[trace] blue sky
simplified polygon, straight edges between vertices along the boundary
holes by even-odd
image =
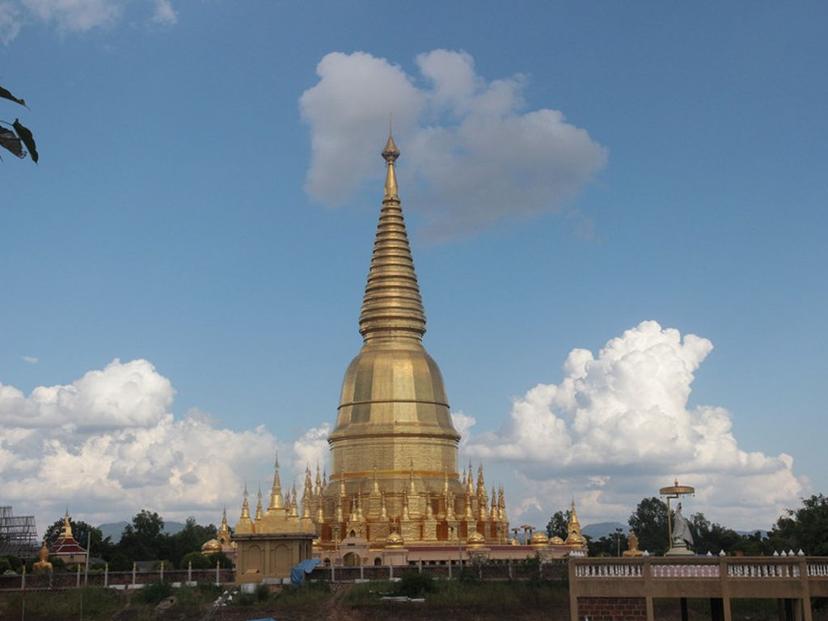
[[[415,57],[437,49],[463,51],[473,59],[476,75],[488,81],[523,75],[521,112],[554,108],[606,150],[606,160],[573,197],[545,214],[504,214],[498,223],[439,240],[428,234],[428,208],[405,197],[423,196],[406,170],[406,142],[402,138],[399,179],[428,319],[426,346],[442,367],[453,409],[476,418],[475,431],[494,432],[507,422],[513,399],[538,384],[558,384],[567,354],[574,348],[597,349],[645,320],[709,339],[715,347],[696,371],[689,404],[726,407],[741,449],[791,456],[804,493],[827,490],[822,385],[827,374],[826,209],[828,194],[824,4],[749,3],[670,5],[659,3],[457,3],[451,4],[173,2],[176,19],[153,21],[153,3],[134,0],[119,7],[103,24],[79,26],[63,13],[41,14],[13,1],[20,32],[0,50],[0,82],[28,101],[31,111],[2,105],[0,119],[19,117],[34,129],[42,153],[39,166],[4,155],[0,240],[0,383],[21,389],[68,384],[113,360],[147,359],[176,389],[172,412],[183,417],[192,407],[211,414],[217,426],[243,431],[261,424],[288,445],[309,428],[334,421],[341,375],[360,344],[356,325],[382,187],[370,177],[333,208],[306,192],[313,123],[301,118],[299,98],[320,81],[315,67],[330,52],[364,52],[395,65],[423,89]],[[781,500],[776,499],[754,519],[711,500],[707,514],[742,527],[766,526]],[[520,476],[521,465],[505,460],[491,465],[506,482]],[[590,518],[625,518],[618,499]],[[370,137],[379,152],[387,130],[380,122]],[[451,127],[452,115],[443,113],[422,122]],[[561,499],[540,506],[537,521]]]

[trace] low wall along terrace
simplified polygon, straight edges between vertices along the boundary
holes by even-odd
[[[687,598],[705,598],[711,600],[711,616],[716,621],[731,621],[731,599],[777,599],[787,621],[812,621],[811,601],[812,597],[828,597],[828,558],[822,557],[695,557],[675,558],[650,557],[630,559],[570,559],[569,568],[571,621],[577,621],[588,618],[592,621],[622,621],[640,619],[654,620],[653,599],[668,598],[681,600],[682,618],[687,621]]]
[[[66,589],[88,586],[128,589],[133,588],[141,588],[145,585],[159,582],[201,584],[234,584],[234,569],[209,569],[195,570],[174,570],[139,572],[93,572],[87,576],[82,572],[71,572],[37,573],[24,575],[0,575],[0,591]]]

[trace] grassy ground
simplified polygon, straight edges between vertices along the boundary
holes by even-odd
[[[182,621],[201,620],[218,594],[218,590],[213,587],[175,589],[172,593],[175,597],[175,603],[163,611],[157,610],[158,603],[167,596],[166,592],[153,594],[151,588],[129,593],[96,587],[60,591],[36,591],[5,593],[0,596],[0,621],[23,619],[27,621],[53,621],[82,619],[86,621],[146,621],[160,619],[174,619]]]
[[[34,621],[68,619],[79,619],[82,609],[84,620],[111,619],[114,614],[124,606],[123,596],[119,593],[98,588],[84,588],[62,591],[45,592],[37,591],[4,594],[0,601],[0,619],[24,619]]]
[[[97,588],[61,591],[0,594],[0,620],[54,621],[82,619],[89,621],[203,621],[211,611],[210,621],[244,621],[252,618],[273,617],[282,621],[304,621],[325,619],[331,621],[433,621],[447,619],[454,621],[534,620],[569,621],[568,587],[562,583],[538,582],[425,581],[415,576],[400,582],[374,582],[350,585],[341,584],[311,583],[298,589],[288,588],[273,591],[263,588],[252,594],[236,593],[228,606],[212,610],[212,604],[220,593],[215,587],[183,588],[172,591],[175,601],[173,605],[157,607],[160,602],[165,602],[169,591],[162,587],[127,593]],[[733,621],[776,621],[776,603],[769,600],[734,600]],[[656,600],[656,618],[660,621],[677,621],[681,618],[678,600]],[[709,619],[709,602],[705,600],[689,600],[690,621]],[[397,596],[403,593],[424,598],[425,602],[398,602],[383,600],[383,596]],[[828,621],[828,608],[824,604],[814,609],[814,619]]]

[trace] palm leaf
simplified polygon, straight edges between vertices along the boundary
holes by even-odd
[[[13,126],[18,135],[28,150],[31,158],[37,164],[39,157],[34,138],[31,131],[20,123],[18,119],[16,119]]]
[[[2,127],[0,127],[0,146],[1,146],[15,155],[20,158],[24,158],[26,155],[20,138],[12,131]]]
[[[0,98],[4,98],[19,104],[27,108],[25,101],[22,99],[15,97],[11,92],[4,88],[5,87],[0,86]]]

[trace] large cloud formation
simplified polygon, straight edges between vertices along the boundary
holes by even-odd
[[[485,433],[472,438],[465,450],[474,457],[511,463],[527,491],[518,504],[538,509],[538,517],[565,506],[572,494],[578,496],[588,516],[628,515],[641,497],[651,495],[674,476],[698,489],[694,506],[707,510],[713,518],[736,527],[767,527],[784,506],[794,504],[803,489],[803,483],[793,472],[793,458],[785,453],[774,456],[741,450],[733,434],[730,414],[724,408],[704,405],[689,407],[688,402],[695,373],[714,345],[707,339],[661,327],[656,321],[645,321],[608,342],[596,357],[589,350],[573,349],[564,365],[564,379],[558,384],[539,384],[514,401],[509,418],[499,433]]]
[[[78,517],[94,522],[125,519],[144,507],[161,512],[165,517],[182,519],[190,514],[204,520],[216,521],[220,506],[227,503],[232,511],[237,508],[245,477],[268,479],[277,439],[262,426],[251,430],[235,431],[217,426],[196,410],[179,419],[170,412],[174,394],[172,384],[145,359],[123,363],[116,359],[101,370],[91,371],[69,385],[36,387],[28,397],[14,387],[0,384],[0,474],[4,503],[15,505],[17,512],[35,511],[41,530],[68,506]]]
[[[472,56],[463,52],[436,50],[416,56],[417,76],[409,75],[399,66],[364,52],[327,54],[317,66],[318,82],[300,97],[300,113],[311,129],[312,154],[306,190],[317,200],[334,205],[344,202],[367,179],[381,174],[377,152],[389,114],[393,114],[395,132],[400,138],[406,172],[406,203],[426,214],[428,232],[439,238],[481,230],[503,218],[559,210],[604,166],[608,152],[585,131],[567,122],[560,111],[546,108],[526,111],[523,94],[527,79],[521,75],[488,81],[477,74]]]
[[[26,22],[34,20],[55,26],[59,31],[78,33],[114,25],[122,19],[128,0],[0,0],[0,43],[7,45],[15,39]],[[151,13],[149,20],[153,23],[167,26],[177,23],[177,14],[169,0],[151,0]]]

